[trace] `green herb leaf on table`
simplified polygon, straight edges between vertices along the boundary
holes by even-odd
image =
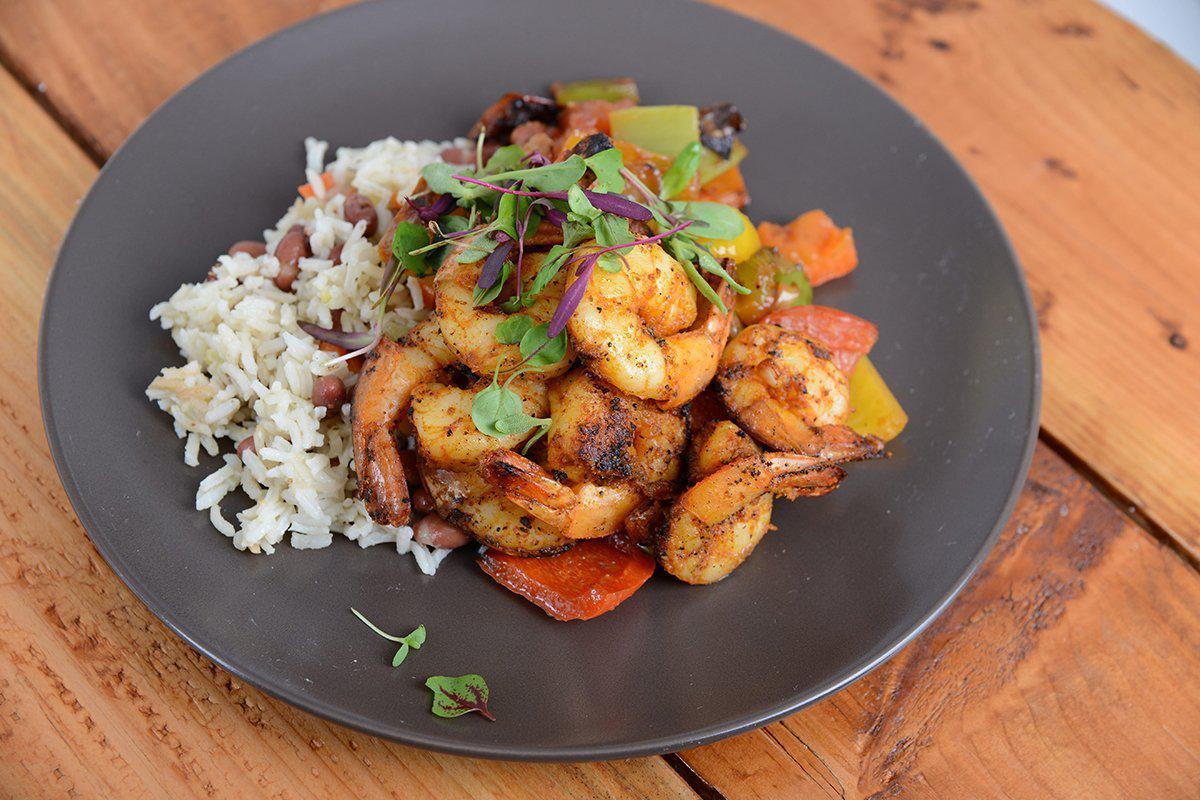
[[[411,251],[417,250],[430,244],[430,235],[425,226],[409,222],[398,222],[392,241],[392,252],[401,268],[417,276],[425,276],[430,270],[424,254],[412,255]]]
[[[526,333],[535,325],[530,317],[523,315],[513,315],[498,325],[495,330],[496,339],[503,344],[518,344]]]
[[[613,147],[601,151],[584,159],[587,166],[596,177],[595,192],[623,193],[625,188],[625,181],[621,174],[623,160],[621,152],[617,148]]]
[[[695,221],[695,223],[690,230],[690,234],[710,239],[734,239],[743,232],[745,224],[741,214],[731,207],[724,204],[708,201],[669,202],[670,210],[674,215]]]
[[[696,174],[699,167],[703,148],[699,142],[691,142],[683,148],[663,175],[661,183],[661,196],[665,199],[669,200],[679,194],[689,183]]]
[[[433,693],[431,712],[442,718],[454,718],[473,711],[477,711],[488,720],[495,721],[495,717],[488,708],[489,690],[485,680],[478,674],[470,674],[457,677],[441,676],[430,676],[425,684]]]
[[[353,614],[376,634],[390,641],[399,643],[400,647],[394,655],[391,663],[393,667],[398,667],[404,662],[411,650],[418,650],[426,641],[426,631],[424,626],[420,625],[414,630],[405,636],[396,636],[386,633],[375,625],[360,612],[352,607],[351,610]]]

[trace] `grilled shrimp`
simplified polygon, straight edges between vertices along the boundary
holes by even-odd
[[[422,477],[439,513],[448,523],[468,532],[481,544],[517,556],[539,556],[552,555],[570,548],[573,542],[506,499],[503,493],[484,479],[477,470],[454,471],[422,464]]]
[[[657,245],[638,245],[625,252],[625,267],[614,274],[601,269],[594,270],[582,300],[567,325],[571,341],[585,359],[588,369],[614,386],[637,397],[659,401],[663,408],[677,408],[698,394],[712,379],[728,336],[732,311],[723,314],[706,301],[698,302],[697,293],[680,264]],[[732,309],[731,292],[723,283],[719,292],[727,308]]]
[[[664,529],[657,538],[655,550],[659,562],[667,572],[690,584],[708,584],[723,579],[746,559],[769,529],[773,502],[772,493],[793,499],[801,495],[815,496],[834,490],[845,475],[844,471],[829,460],[792,453],[761,453],[758,446],[732,422],[721,421],[710,424],[693,443],[688,476],[695,483],[674,503]]]
[[[849,384],[846,375],[832,362],[829,351],[801,334],[773,325],[759,323],[746,328],[725,347],[717,376],[720,396],[730,413],[753,436],[771,448],[814,455],[831,446],[860,451],[865,455],[879,453],[884,443],[876,437],[860,436],[844,424],[850,412]]]
[[[632,480],[645,495],[655,497],[673,494],[674,485],[682,470],[683,455],[687,444],[687,418],[680,410],[662,410],[653,403],[630,396],[605,384],[585,370],[578,368],[550,383],[549,408],[553,423],[548,438],[545,464],[550,469],[563,474],[567,480],[578,482],[589,480]]]
[[[533,461],[510,450],[496,450],[487,454],[481,461],[480,471],[484,478],[511,502],[519,506],[540,522],[570,539],[600,538],[616,532],[629,514],[642,503],[643,498],[637,487],[628,480],[604,484],[583,482],[572,485],[564,483]]]
[[[393,430],[417,386],[431,379],[455,359],[442,339],[436,319],[431,318],[417,325],[399,342],[384,338],[369,356],[356,386],[353,403],[353,436],[358,492],[372,518],[380,524],[394,526],[406,524],[410,515],[409,492]]]
[[[474,306],[473,296],[484,260],[461,264],[456,257],[463,249],[458,246],[447,255],[435,278],[436,305],[445,341],[462,363],[478,375],[491,375],[502,361],[510,368],[523,360],[517,344],[501,344],[496,337],[496,327],[510,317],[495,304]],[[518,312],[533,319],[535,324],[548,323],[561,297],[570,270],[563,269],[534,300],[532,305]],[[546,257],[544,253],[527,253],[523,261],[523,285],[526,289]],[[541,371],[544,375],[556,375],[566,371],[573,360],[570,353],[558,363]],[[514,279],[506,290],[515,289]]]
[[[517,448],[533,434],[529,433],[495,437],[479,432],[470,415],[475,394],[492,384],[480,378],[471,389],[463,389],[440,383],[426,383],[412,393],[411,415],[419,453],[429,463],[435,466],[453,470],[473,469],[487,452],[497,449]],[[524,411],[532,416],[543,417],[547,414],[546,382],[535,374],[523,374],[512,380],[507,386],[522,399]]]

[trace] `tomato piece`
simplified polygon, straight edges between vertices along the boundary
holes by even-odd
[[[765,246],[778,248],[783,255],[802,265],[812,285],[817,286],[850,273],[857,267],[858,260],[851,228],[838,228],[831,218],[822,210],[813,210],[801,215],[784,227],[766,221],[759,225],[760,238]]]
[[[547,557],[523,558],[488,549],[477,562],[497,582],[541,607],[547,614],[561,621],[591,619],[613,609],[630,596],[653,574],[655,561],[636,547],[615,545],[610,539],[582,540],[564,553]]]
[[[825,345],[832,353],[834,362],[848,377],[852,374],[859,359],[870,351],[878,339],[878,327],[871,322],[843,311],[823,306],[807,305],[773,311],[765,316],[762,322],[798,332]]]
[[[586,100],[567,104],[560,113],[558,120],[559,127],[564,130],[611,133],[609,116],[612,111],[631,107],[636,104],[631,100],[625,99],[613,102],[605,100]]]

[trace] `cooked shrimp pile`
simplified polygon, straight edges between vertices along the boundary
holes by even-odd
[[[903,412],[865,356],[877,337],[874,325],[846,313],[811,304],[813,286],[851,271],[858,264],[851,233],[815,211],[788,225],[754,227],[741,211],[749,199],[739,165],[747,150],[738,137],[744,122],[734,106],[640,106],[632,80],[618,79],[555,85],[552,98],[510,94],[488,109],[470,133],[477,149],[459,154],[459,164],[434,164],[379,239],[391,262],[385,283],[416,277],[435,312],[399,341],[381,337],[369,350],[353,396],[353,444],[359,494],[372,518],[390,527],[409,523],[414,508],[433,508],[424,525],[447,541],[474,541],[487,548],[480,563],[490,575],[560,619],[588,619],[624,600],[657,566],[684,582],[706,585],[729,576],[770,530],[774,498],[815,498],[839,487],[846,463],[878,457],[903,425]]]

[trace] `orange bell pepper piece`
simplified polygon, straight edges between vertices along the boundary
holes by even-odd
[[[311,184],[307,182],[298,187],[297,191],[304,198],[311,198],[316,195]],[[326,192],[332,189],[334,181],[332,174],[328,172],[324,172],[320,176]]]
[[[851,228],[838,228],[830,217],[822,210],[813,210],[801,215],[784,227],[766,221],[759,225],[759,233],[764,245],[778,248],[780,252],[794,262],[801,264],[811,284],[817,286],[848,274],[856,268],[858,260]]]

